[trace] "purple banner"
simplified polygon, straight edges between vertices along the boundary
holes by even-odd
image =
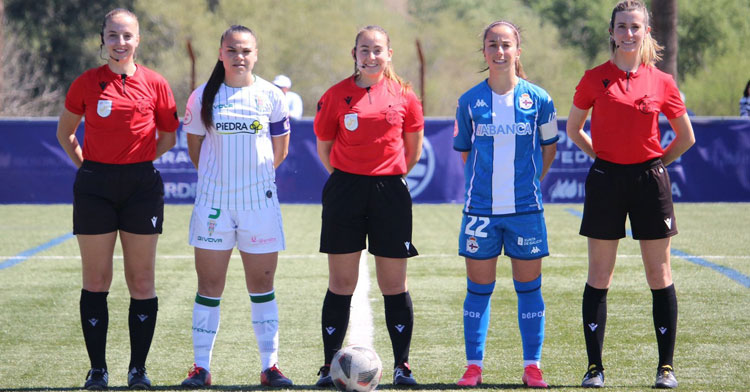
[[[726,201],[750,201],[750,120],[732,119],[693,118],[697,144],[679,160],[668,167],[673,185],[672,191],[675,201],[705,202]],[[56,140],[56,119],[2,119],[0,123],[0,134],[4,143],[0,145],[0,203],[71,203],[75,168]],[[452,149],[453,119],[427,119],[425,126],[425,140],[421,160],[407,177],[414,201],[418,203],[447,203],[463,201],[463,170],[459,154]],[[319,203],[322,189],[327,173],[318,159],[315,139],[311,120],[292,121],[292,134],[288,157],[276,172],[280,201],[288,203]],[[566,138],[564,120],[558,122],[560,139],[557,156],[548,176],[542,183],[545,202],[583,202],[585,177],[592,161]],[[178,145],[154,163],[162,174],[165,185],[165,198],[168,203],[192,203],[195,195],[196,172],[189,159],[185,135],[178,129]],[[668,144],[674,136],[667,122],[662,122],[662,145]],[[77,136],[82,140],[82,129]]]

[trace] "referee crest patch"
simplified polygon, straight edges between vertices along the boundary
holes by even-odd
[[[100,117],[105,118],[109,116],[111,112],[112,108],[112,101],[110,100],[99,100],[98,102],[97,109],[97,113]]]
[[[355,131],[358,127],[358,118],[357,113],[349,113],[344,115],[344,124],[347,130],[351,131]]]

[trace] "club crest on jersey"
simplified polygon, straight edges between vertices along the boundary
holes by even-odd
[[[97,106],[97,113],[100,117],[105,118],[109,116],[111,112],[112,108],[112,103],[114,103],[110,100],[99,100]]]
[[[401,122],[401,118],[399,115],[398,111],[392,109],[387,111],[385,117],[387,122],[392,125],[399,125]]]
[[[183,125],[187,125],[191,123],[192,121],[192,113],[190,109],[186,109],[185,115],[183,118]]]
[[[466,248],[469,253],[475,253],[479,250],[479,246],[477,241],[475,237],[469,237],[467,240]]]
[[[523,93],[519,98],[518,103],[520,108],[523,109],[530,109],[533,105],[533,101],[528,93]]]
[[[346,129],[350,131],[355,131],[358,127],[358,117],[356,113],[349,113],[344,116],[344,124]]]

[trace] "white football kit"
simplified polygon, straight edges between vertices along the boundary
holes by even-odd
[[[218,210],[256,212],[267,209],[280,210],[276,193],[274,159],[272,138],[289,134],[288,108],[283,94],[276,86],[256,76],[252,86],[235,88],[222,84],[217,92],[213,105],[213,123],[211,129],[206,129],[200,118],[205,83],[193,92],[188,101],[183,126],[185,132],[196,135],[205,136],[201,148],[199,160],[194,215],[191,220],[190,245],[208,249],[225,249],[235,242],[225,237],[218,243],[214,241],[213,233],[225,233],[232,230],[241,233],[251,226],[259,223],[241,219],[228,221],[211,218]],[[279,250],[283,249],[284,243],[280,212],[277,225],[266,225],[270,231],[264,234],[263,238],[277,237],[275,243],[280,245]],[[250,245],[240,243],[241,251]],[[253,213],[233,215],[251,217]],[[217,227],[217,224],[226,225],[231,227]],[[211,212],[204,217],[203,211]]]

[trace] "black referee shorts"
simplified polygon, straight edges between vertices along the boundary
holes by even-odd
[[[164,188],[161,176],[150,161],[132,164],[105,164],[86,160],[77,172],[74,184],[73,221],[73,234],[102,234],[120,230],[136,234],[160,234],[162,230],[164,203]]]
[[[678,233],[675,220],[669,175],[661,160],[657,158],[639,164],[623,165],[596,159],[589,171],[586,181],[584,209],[580,235],[596,239],[613,240],[625,237],[625,226],[626,216],[629,216],[633,238],[637,240],[648,240],[668,238]]]
[[[369,244],[368,251],[375,256],[394,258],[408,258],[419,254],[412,243],[412,200],[405,179],[398,175],[390,176],[368,176],[351,174],[335,169],[324,186],[322,196],[322,224],[320,246],[320,252],[332,254],[342,254],[360,251],[366,247],[366,239]]]

